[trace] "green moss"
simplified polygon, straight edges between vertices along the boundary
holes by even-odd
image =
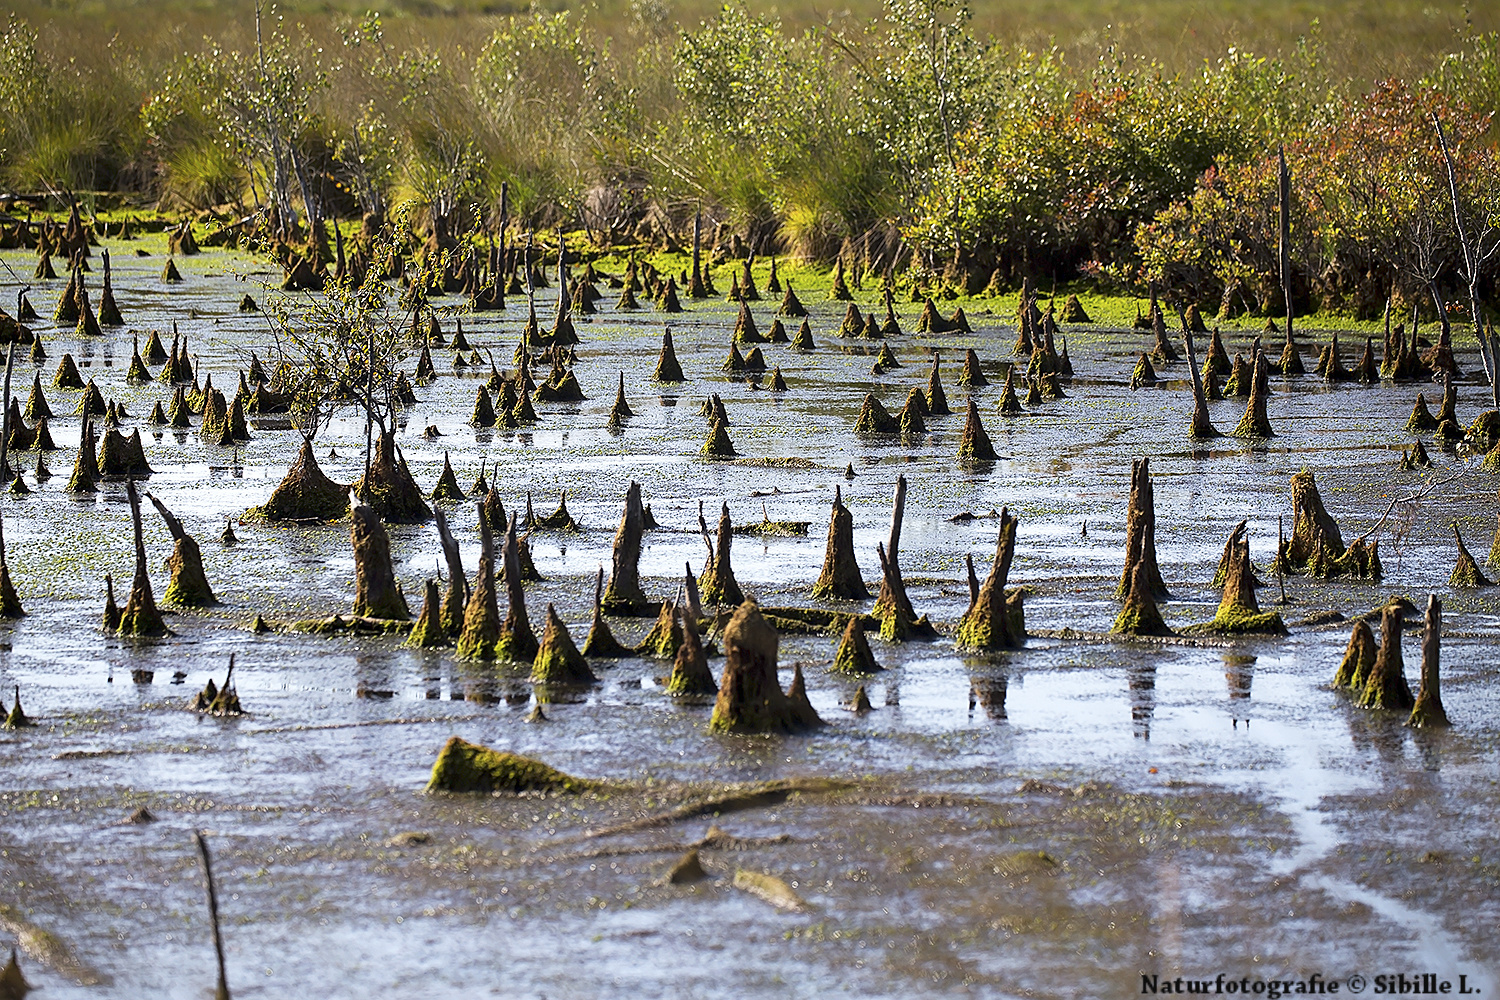
[[[1242,608],[1225,608],[1221,606],[1214,618],[1207,626],[1210,631],[1225,634],[1252,634],[1285,635],[1289,632],[1278,612],[1252,612]]]
[[[588,684],[597,683],[598,678],[594,675],[587,662],[574,643],[566,627],[553,606],[548,604],[547,620],[542,639],[534,656],[531,678],[532,683],[575,684]]]
[[[500,793],[549,792],[578,793],[586,790],[590,783],[573,777],[531,758],[504,751],[497,751],[453,736],[446,742],[433,766],[426,792],[475,793]]]

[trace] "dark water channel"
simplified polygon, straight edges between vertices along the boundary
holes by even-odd
[[[237,451],[143,424],[164,387],[126,385],[132,330],[180,328],[221,389],[273,338],[265,318],[234,307],[268,275],[256,261],[216,251],[177,261],[187,281],[163,286],[160,238],[115,246],[116,294],[130,328],[84,342],[42,320],[44,390],[55,412],[49,482],[33,482],[34,453],[17,456],[33,494],[0,498],[11,571],[29,614],[3,634],[0,691],[17,686],[38,728],[0,733],[0,924],[23,942],[22,965],[44,996],[211,996],[214,964],[190,830],[210,830],[236,997],[946,996],[1139,996],[1141,974],[1282,978],[1428,971],[1497,987],[1500,857],[1495,592],[1449,592],[1455,519],[1481,561],[1495,527],[1497,481],[1473,456],[1441,454],[1432,473],[1397,471],[1415,388],[1275,380],[1270,442],[1189,442],[1186,364],[1168,366],[1162,387],[1130,391],[1129,371],[1147,336],[1129,330],[1066,329],[1077,374],[1066,399],[1008,419],[995,408],[1015,329],[1001,316],[973,315],[974,336],[894,340],[902,369],[872,377],[873,356],[832,336],[843,310],[806,289],[817,350],[764,347],[791,387],[780,396],[722,375],[735,312],[718,301],[670,318],[688,384],[651,384],[664,315],[610,311],[579,324],[583,404],[542,405],[530,432],[477,432],[466,424],[480,377],[453,373],[449,350],[398,440],[419,485],[431,489],[447,452],[465,489],[486,462],[507,503],[553,510],[561,490],[584,532],[534,536],[533,623],[554,603],[581,642],[628,481],[637,480],[663,529],[649,534],[641,565],[649,593],[670,596],[686,563],[702,568],[697,509],[813,523],[808,538],[735,538],[733,566],[743,587],[766,604],[809,604],[836,485],[854,512],[860,565],[873,588],[896,475],[910,482],[901,558],[915,608],[950,628],[967,605],[963,556],[988,569],[997,522],[948,518],[1008,506],[1021,520],[1012,584],[1030,584],[1029,627],[1105,631],[1115,616],[1131,458],[1152,455],[1167,623],[1206,622],[1220,599],[1209,583],[1229,529],[1248,518],[1253,556],[1267,581],[1279,515],[1290,521],[1289,476],[1310,467],[1347,540],[1428,479],[1463,474],[1397,516],[1380,536],[1384,583],[1287,581],[1289,638],[1186,647],[1033,639],[1023,651],[981,658],[958,654],[950,641],[874,646],[887,670],[867,682],[874,713],[843,712],[857,682],[829,674],[834,638],[782,636],[781,666],[801,663],[825,730],[797,739],[710,736],[707,705],[676,705],[655,682],[667,665],[639,658],[595,664],[603,684],[530,725],[526,674],[457,663],[450,652],[409,652],[392,639],[250,634],[250,619],[291,620],[349,610],[353,578],[347,526],[290,527],[238,522],[279,480],[296,453],[296,432],[262,427]],[[123,485],[80,499],[63,492],[79,435],[78,394],[49,386],[64,350],[141,426],[152,473],[147,484],[199,539],[222,609],[169,615],[172,639],[134,642],[100,631],[104,573],[126,589],[134,561]],[[1445,597],[1444,697],[1453,730],[1415,733],[1328,690],[1350,625],[1296,626],[1316,612],[1363,613],[1397,592],[1423,603],[1429,591]],[[453,733],[618,786],[584,797],[463,800],[421,794],[437,749]],[[583,834],[668,807],[710,783],[791,777],[842,779],[848,786],[762,808],[600,837]],[[920,441],[869,442],[851,433],[866,390],[897,411],[938,347],[954,416],[933,419]],[[975,347],[997,381],[977,395],[1000,461],[979,471],[955,464],[965,397],[956,377],[964,348]],[[432,526],[392,527],[398,571],[414,607],[441,554]],[[745,459],[802,459],[801,466],[703,460],[700,400],[721,394]],[[200,718],[183,705],[234,653],[245,718]],[[326,473],[346,483],[360,472],[364,424],[351,413],[318,439]],[[702,853],[710,879],[688,888],[658,884],[667,867],[715,821],[741,841]],[[507,312],[463,317],[469,339],[508,363],[525,313],[515,300]],[[739,867],[786,879],[807,905],[785,913],[730,886]],[[146,536],[160,596],[171,539],[148,507]],[[605,427],[620,371],[636,415],[619,434]],[[450,509],[470,569],[479,555],[474,512]],[[1463,423],[1483,409],[1478,378],[1459,388]],[[1231,430],[1244,404],[1214,403],[1216,426]],[[38,311],[50,316],[61,281],[32,291]],[[650,621],[615,619],[617,637],[639,639]],[[35,366],[23,362],[12,390],[24,399]],[[1413,687],[1421,652],[1412,633],[1405,654]],[[450,335],[458,298],[435,300]],[[226,518],[236,520],[237,546],[218,542]],[[30,255],[4,254],[16,272],[30,273]],[[140,805],[158,822],[121,824]],[[1252,334],[1234,331],[1228,349],[1247,350]],[[1458,363],[1482,371],[1470,343]],[[774,299],[754,309],[764,331]]]

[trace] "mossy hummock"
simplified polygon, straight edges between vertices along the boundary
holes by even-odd
[[[445,743],[434,764],[426,789],[428,793],[446,792],[455,793],[516,794],[530,792],[557,793],[577,793],[587,790],[588,784],[531,758],[474,744],[454,736]]]
[[[1257,634],[1286,635],[1287,630],[1281,616],[1275,612],[1261,612],[1255,593],[1256,582],[1250,555],[1248,539],[1232,536],[1229,543],[1228,564],[1226,568],[1221,603],[1209,627],[1213,631],[1229,634]],[[1236,534],[1243,533],[1243,522],[1236,530]]]
[[[983,372],[976,352],[972,349],[967,349],[965,359],[957,384],[966,389],[973,390],[987,386],[990,382]]]
[[[778,315],[790,318],[803,318],[808,316],[808,312],[794,291],[791,282],[787,281],[781,304],[777,311]]]
[[[354,483],[352,488],[361,499],[373,507],[382,520],[391,523],[418,523],[431,519],[432,513],[404,460],[397,458],[394,429],[380,431],[369,467],[369,482],[362,477]]]
[[[98,471],[95,437],[91,416],[85,416],[81,427],[79,448],[75,460],[75,466],[65,490],[70,493],[92,493],[97,491]]]
[[[841,500],[841,488],[836,485],[836,493],[832,504],[830,523],[822,570],[812,589],[813,597],[823,599],[864,600],[870,597],[856,560],[853,537],[853,517]]]
[[[854,675],[865,675],[880,672],[884,669],[877,661],[870,647],[860,615],[852,615],[849,620],[835,654],[831,671]]]
[[[465,608],[463,624],[458,640],[456,654],[460,659],[491,660],[496,656],[496,644],[500,629],[495,572],[495,556],[492,530],[482,501],[476,504],[481,541],[481,552],[473,586]]]
[[[666,684],[667,693],[674,697],[685,697],[717,695],[718,687],[709,668],[705,652],[690,610],[682,606],[677,606],[672,609],[674,629],[680,640],[675,653],[672,670]]]
[[[742,299],[740,305],[732,340],[734,344],[754,345],[766,343],[767,339],[759,331],[746,301]]]
[[[1268,418],[1267,401],[1269,394],[1269,365],[1262,354],[1257,353],[1251,377],[1252,386],[1245,413],[1233,432],[1233,436],[1244,438],[1264,439],[1275,436]]]
[[[423,602],[417,618],[404,645],[410,648],[437,648],[449,644],[449,636],[441,622],[441,605],[442,601],[437,581],[430,579],[425,582]]]
[[[441,502],[459,503],[465,499],[464,493],[458,483],[450,461],[449,454],[445,451],[443,469],[438,482],[430,496],[431,500],[436,503]]]
[[[876,547],[881,561],[882,581],[871,615],[882,622],[881,635],[896,642],[912,637],[931,638],[936,637],[936,631],[926,616],[918,617],[909,599],[899,565],[900,536],[902,530],[907,483],[904,475],[898,475],[893,498],[892,519],[887,548]]]
[[[662,346],[657,366],[653,376],[653,380],[660,383],[673,384],[685,382],[684,373],[678,361],[673,344],[670,328],[664,330]]]
[[[354,616],[401,621],[411,620],[409,608],[397,582],[390,550],[389,536],[377,512],[366,503],[353,507],[351,519],[351,543],[354,557],[355,581]]]
[[[327,478],[319,466],[313,451],[311,439],[304,437],[297,459],[263,506],[248,510],[247,516],[264,518],[271,521],[316,519],[330,521],[343,517],[349,510],[349,487],[337,484]]]
[[[503,581],[507,590],[508,609],[495,644],[496,658],[504,661],[532,663],[538,651],[539,644],[530,625],[526,607],[522,561],[516,527],[516,519],[513,515],[502,546]]]
[[[712,458],[726,458],[733,457],[738,454],[722,420],[715,419],[712,425],[709,436],[700,450],[701,455]]]
[[[867,393],[854,432],[863,435],[875,435],[894,434],[899,431],[899,423],[872,393]]]
[[[1329,557],[1334,558],[1344,555],[1345,547],[1337,523],[1324,507],[1314,473],[1304,468],[1292,477],[1293,529],[1291,537],[1284,542],[1278,556],[1285,570],[1307,570],[1319,548]]]
[[[1130,388],[1134,390],[1141,387],[1156,385],[1157,377],[1154,367],[1146,354],[1141,352],[1132,371],[1130,382]]]
[[[3,524],[0,524],[0,619],[17,619],[25,616],[25,612],[9,573],[3,530]]]
[[[622,645],[615,639],[603,613],[604,568],[600,566],[597,573],[591,625],[582,650],[583,656],[597,658],[618,658],[630,655],[630,650]]]
[[[917,387],[912,387],[903,408],[897,418],[899,432],[904,437],[911,437],[926,432],[925,415],[927,406],[925,398]]]

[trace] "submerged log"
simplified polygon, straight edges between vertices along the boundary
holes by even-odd
[[[1441,638],[1441,603],[1435,594],[1430,595],[1425,615],[1422,649],[1422,664],[1419,689],[1411,714],[1405,724],[1413,728],[1436,727],[1448,727],[1450,723],[1441,700],[1439,669]]]
[[[195,539],[186,532],[179,519],[172,514],[158,498],[148,492],[146,495],[161,516],[174,540],[174,551],[166,563],[171,575],[169,585],[162,598],[168,603],[188,607],[212,606],[218,604],[203,568],[200,549]]]
[[[445,744],[434,764],[426,790],[428,794],[443,792],[450,793],[514,794],[529,793],[577,793],[585,790],[589,784],[531,758],[474,744],[453,735]]]
[[[841,501],[841,488],[836,485],[836,494],[832,504],[830,522],[822,570],[812,589],[812,596],[822,599],[867,600],[870,595],[862,577],[855,555],[853,537],[853,516]]]
[[[800,670],[794,678],[794,698],[781,689],[777,673],[778,635],[765,620],[753,601],[746,601],[737,608],[724,629],[723,638],[726,660],[710,725],[712,731],[749,733],[782,732],[795,733],[823,725],[822,721],[806,702],[805,691],[799,688]]]

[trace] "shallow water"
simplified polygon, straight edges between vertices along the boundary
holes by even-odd
[[[117,297],[130,327],[84,343],[42,321],[44,390],[56,413],[50,481],[2,501],[10,567],[28,612],[0,647],[0,690],[17,685],[38,729],[0,733],[0,926],[52,932],[93,975],[24,953],[22,967],[47,996],[204,996],[213,986],[213,957],[190,830],[209,829],[236,996],[475,996],[1139,995],[1141,974],[1278,978],[1432,971],[1493,989],[1500,960],[1491,930],[1500,916],[1495,657],[1498,603],[1490,590],[1449,594],[1454,519],[1481,559],[1494,524],[1496,478],[1471,457],[1440,454],[1431,474],[1396,470],[1415,388],[1275,380],[1271,442],[1189,442],[1186,365],[1167,366],[1162,387],[1128,390],[1139,332],[1068,328],[1077,375],[1065,400],[1007,420],[995,408],[1015,329],[999,316],[971,315],[975,336],[896,339],[899,371],[871,377],[873,355],[831,336],[844,310],[804,288],[818,350],[762,347],[792,388],[783,398],[721,374],[735,312],[718,301],[669,318],[688,384],[651,385],[663,314],[603,311],[578,327],[583,404],[538,406],[542,422],[524,434],[467,427],[479,376],[453,374],[448,350],[398,440],[419,485],[432,487],[447,451],[465,489],[485,462],[507,503],[551,511],[562,489],[583,533],[536,535],[532,622],[553,602],[581,641],[628,480],[637,479],[663,530],[649,533],[640,566],[649,593],[665,598],[704,556],[696,511],[813,522],[807,538],[734,538],[733,565],[741,585],[765,604],[810,604],[835,486],[854,512],[860,566],[872,578],[898,473],[910,483],[900,558],[915,608],[950,627],[967,604],[963,556],[988,570],[997,522],[948,518],[1007,507],[1021,519],[1012,584],[1029,584],[1028,626],[1106,631],[1115,616],[1131,458],[1151,454],[1168,624],[1207,621],[1219,602],[1209,583],[1229,529],[1248,518],[1255,561],[1268,567],[1293,472],[1311,467],[1347,541],[1427,480],[1463,473],[1382,530],[1383,583],[1286,581],[1289,624],[1322,610],[1362,614],[1392,593],[1445,597],[1444,696],[1452,731],[1413,733],[1326,690],[1348,637],[1348,622],[1218,648],[1032,639],[1022,651],[976,659],[941,641],[874,648],[886,671],[867,682],[875,713],[857,718],[841,710],[857,683],[828,673],[833,638],[782,636],[782,668],[801,663],[826,729],[807,738],[711,737],[706,705],[675,705],[654,680],[667,665],[642,659],[597,663],[598,689],[547,704],[548,724],[524,723],[534,696],[524,674],[456,663],[450,652],[402,651],[395,640],[249,634],[256,612],[278,622],[348,610],[353,592],[347,526],[277,527],[237,520],[267,497],[295,454],[295,432],[262,427],[237,451],[140,424],[163,387],[125,385],[132,330],[180,328],[221,389],[273,338],[264,316],[234,309],[267,275],[256,261],[215,250],[179,261],[186,283],[162,286],[160,238],[113,246]],[[135,643],[98,630],[105,572],[125,591],[134,561],[122,484],[80,501],[63,493],[79,433],[77,394],[48,384],[63,350],[136,417],[154,473],[147,484],[199,539],[222,609],[169,616],[173,639]],[[737,837],[791,839],[702,854],[712,879],[685,889],[656,882],[709,818],[586,839],[583,833],[667,807],[717,782],[818,776],[854,785],[717,819]],[[620,782],[611,792],[572,799],[433,800],[420,793],[439,746],[450,734],[536,756],[575,775]],[[937,347],[953,414],[917,442],[863,441],[851,434],[864,392],[874,390],[895,413]],[[977,471],[954,464],[966,393],[955,383],[964,348],[975,347],[997,381],[977,396],[1001,462]],[[806,468],[705,461],[699,401],[721,394],[745,459],[805,459]],[[181,708],[233,651],[244,719],[203,719]],[[392,526],[399,576],[411,596],[441,558],[432,526]],[[347,482],[362,468],[363,422],[349,413],[317,441],[325,472]],[[506,312],[463,316],[470,341],[508,361],[526,311],[515,299]],[[808,908],[783,913],[729,885],[737,867],[790,881]],[[145,534],[160,595],[170,536],[148,507]],[[621,434],[604,427],[620,371],[635,415]],[[469,568],[478,560],[474,512],[449,510]],[[1463,423],[1483,407],[1472,377],[1459,390]],[[37,311],[50,316],[62,281],[32,291]],[[1231,430],[1244,404],[1213,403],[1215,425]],[[613,619],[617,636],[638,639],[649,620]],[[142,804],[160,819],[147,827],[118,822]],[[13,392],[24,397],[34,366],[18,362]],[[1413,687],[1421,652],[1410,634],[1405,653]],[[450,336],[458,299],[435,300]],[[430,834],[423,845],[386,846],[408,830]],[[237,546],[218,542],[225,519],[236,520]],[[30,273],[30,255],[5,253],[16,272]],[[754,308],[764,332],[776,301]]]

